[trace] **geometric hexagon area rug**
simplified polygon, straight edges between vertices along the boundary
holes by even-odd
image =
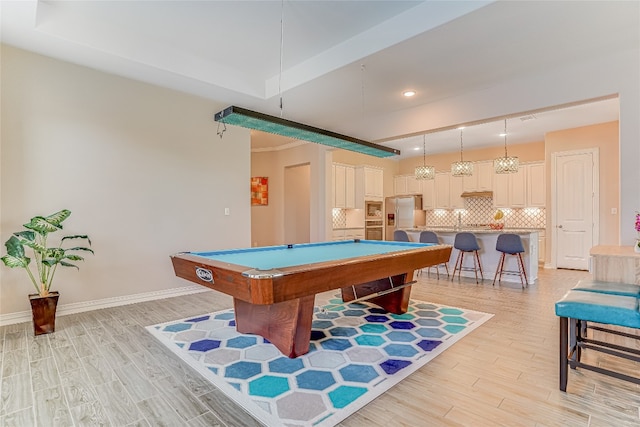
[[[412,300],[408,312],[401,315],[394,315],[366,303],[343,304],[341,298],[332,298],[324,308],[315,310],[309,353],[294,359],[287,358],[265,339],[259,336],[238,333],[235,328],[234,313],[231,309],[151,326],[146,328],[165,345],[266,426],[333,426],[371,401],[430,361],[490,318],[491,314]]]

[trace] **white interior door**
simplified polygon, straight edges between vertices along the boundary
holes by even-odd
[[[589,251],[594,244],[595,232],[597,228],[597,150],[583,150],[577,151],[558,153],[552,155],[555,179],[551,180],[554,184],[553,213],[554,219],[553,224],[554,240],[551,251],[555,253],[555,263],[557,268],[588,270],[589,260]]]

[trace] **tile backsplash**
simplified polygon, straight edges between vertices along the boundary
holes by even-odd
[[[462,225],[468,226],[491,223],[496,209],[493,205],[493,199],[484,197],[472,198],[465,198],[465,209],[455,210],[445,210],[439,209],[426,211],[426,224],[436,226],[455,226],[457,223],[457,218],[458,212],[460,212]],[[505,227],[512,228],[546,228],[546,214],[544,208],[503,209]],[[333,228],[337,229],[347,227],[347,209],[333,209]]]
[[[493,220],[493,216],[496,210],[493,204],[493,199],[480,197],[476,198],[465,198],[465,209],[451,210],[436,209],[426,211],[426,224],[437,226],[452,226],[457,224],[457,216],[460,212],[462,225],[468,226],[490,224]],[[503,221],[506,227],[513,228],[546,228],[546,214],[544,208],[518,208],[510,209],[500,208],[504,213],[504,217]]]

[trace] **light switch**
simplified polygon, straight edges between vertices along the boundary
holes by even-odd
[[[616,215],[618,212],[617,213],[617,208],[611,208],[611,213],[612,215]]]
[[[230,214],[230,208],[225,208],[224,210],[224,214],[225,216],[229,216]]]

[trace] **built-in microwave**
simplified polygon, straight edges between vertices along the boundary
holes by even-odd
[[[365,201],[365,219],[382,219],[383,202],[379,201]]]

